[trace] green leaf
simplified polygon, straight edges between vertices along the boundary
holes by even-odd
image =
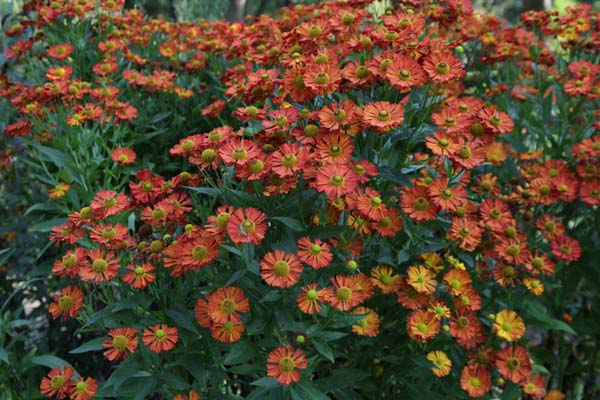
[[[0,250],[0,265],[5,264],[14,252],[16,250],[14,249],[7,248],[5,249]]]
[[[70,351],[69,353],[72,354],[78,354],[93,351],[103,350],[102,344],[105,342],[106,338],[102,337],[100,338],[93,339]]]
[[[330,376],[325,376],[315,381],[315,385],[322,391],[327,392],[346,387],[351,387],[359,385],[359,382],[363,381],[371,377],[370,373],[358,369],[348,368],[334,370]]]
[[[331,347],[327,344],[315,338],[311,340],[311,342],[319,354],[320,354],[328,360],[333,363],[335,362],[334,356]]]
[[[552,330],[561,330],[569,333],[575,335],[576,333],[574,329],[566,323],[560,320],[551,317],[546,307],[542,304],[538,302],[530,301],[525,304],[525,309],[529,316],[536,320],[535,325],[544,328]]]
[[[35,232],[50,232],[53,227],[58,226],[63,224],[68,220],[65,218],[53,218],[55,219],[48,220],[37,224],[30,227],[28,231]]]
[[[224,365],[229,365],[238,364],[253,358],[257,353],[254,349],[252,345],[249,341],[242,340],[235,343],[231,348],[224,361]]]
[[[287,217],[272,217],[271,219],[278,221],[282,223],[286,226],[292,230],[300,232],[301,231],[305,230],[305,228],[300,221],[297,220],[293,218]]]
[[[328,396],[319,390],[310,383],[303,381],[299,381],[295,386],[291,388],[290,394],[294,400],[331,400]]]
[[[196,193],[205,194],[209,196],[217,196],[221,194],[220,190],[216,188],[206,187],[190,187],[186,186],[185,188],[189,189]]]
[[[44,355],[40,356],[31,357],[31,361],[33,364],[45,366],[52,369],[57,367],[68,366],[74,369],[72,365],[66,361],[58,357],[51,355]]]
[[[272,378],[268,377],[264,377],[250,383],[251,385],[260,387],[269,388],[275,388],[280,386],[279,382],[276,380]]]
[[[178,324],[180,326],[194,333],[199,334],[198,329],[192,321],[196,320],[190,314],[189,310],[185,309],[182,305],[178,305],[176,309],[169,309],[165,310],[165,314]]]
[[[0,361],[2,361],[8,364],[9,363],[9,359],[8,352],[6,351],[4,347],[0,347]]]

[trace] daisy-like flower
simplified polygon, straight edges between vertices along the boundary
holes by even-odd
[[[239,341],[246,327],[241,322],[235,323],[228,321],[222,324],[218,323],[212,324],[210,328],[212,337],[216,340],[220,342],[230,344]]]
[[[61,295],[54,295],[54,302],[50,304],[49,311],[54,319],[58,318],[60,315],[63,321],[70,317],[72,318],[77,317],[83,304],[83,293],[79,287],[72,285],[61,289]]]
[[[316,180],[316,189],[321,192],[325,193],[328,199],[334,200],[344,195],[352,192],[356,189],[358,182],[356,175],[349,168],[344,165],[328,164],[318,170]]]
[[[496,357],[496,365],[501,375],[506,379],[516,383],[520,383],[527,379],[530,375],[531,371],[530,355],[524,346],[509,346],[497,352]]]
[[[418,87],[425,82],[427,78],[423,70],[415,60],[409,57],[403,56],[394,58],[393,63],[386,68],[385,75],[389,82],[401,92],[409,91],[413,87]]]
[[[301,261],[315,269],[323,268],[329,265],[333,259],[333,255],[328,244],[318,239],[311,241],[309,237],[303,237],[298,240],[298,256]]]
[[[83,377],[79,377],[78,379],[71,388],[69,395],[69,400],[91,400],[97,392],[97,383],[94,378],[89,377],[84,379]]]
[[[289,144],[285,143],[280,147],[278,151],[274,152],[271,157],[272,167],[273,172],[284,178],[293,176],[301,172],[308,160],[308,157],[305,148],[297,144]]]
[[[431,312],[423,310],[416,310],[408,318],[406,324],[406,329],[410,338],[415,341],[423,343],[431,339],[439,333],[441,326],[440,321],[437,319],[435,314]]]
[[[320,161],[324,164],[330,163],[344,165],[351,159],[354,149],[354,143],[350,136],[338,133],[332,133],[334,134],[329,134],[318,139],[315,146],[316,154]]]
[[[554,240],[551,244],[552,250],[552,254],[558,259],[562,261],[568,262],[572,262],[578,260],[581,255],[581,248],[578,241],[567,236],[563,236]]]
[[[364,299],[363,294],[360,289],[359,284],[353,277],[341,275],[335,275],[331,280],[333,287],[333,291],[329,294],[328,302],[334,307],[341,311],[347,311],[361,303]]]
[[[325,106],[321,109],[318,115],[321,126],[330,130],[331,131],[350,131],[360,115],[360,110],[350,99]]]
[[[304,84],[314,93],[319,95],[323,95],[337,91],[340,82],[342,78],[341,72],[336,62],[336,64],[321,64],[308,67],[303,77]]]
[[[213,322],[222,324],[229,321],[236,323],[240,323],[240,317],[238,313],[243,313],[248,312],[250,308],[248,299],[245,296],[243,291],[237,287],[227,286],[226,287],[220,288],[206,296],[208,303],[208,314]]]
[[[516,312],[508,310],[501,310],[496,316],[494,323],[494,331],[498,337],[510,342],[520,339],[525,334],[525,326],[521,318],[517,314]]]
[[[54,187],[49,189],[48,192],[49,198],[54,199],[58,199],[64,197],[69,190],[70,189],[70,185],[68,183],[64,182],[60,182],[55,186]]]
[[[464,73],[460,60],[449,52],[435,52],[426,57],[424,63],[423,67],[426,73],[428,74],[432,81],[439,83],[443,83],[460,78]]]
[[[466,392],[472,397],[481,397],[491,389],[491,377],[489,372],[484,367],[476,365],[466,365],[462,372],[460,381],[461,387]]]
[[[112,215],[118,214],[126,209],[129,205],[129,199],[123,194],[108,190],[104,190],[97,193],[90,206],[94,212],[97,219],[104,219]]]
[[[254,142],[247,140],[238,139],[236,138],[222,145],[219,149],[219,155],[227,165],[237,165],[239,166],[247,164],[250,160],[254,159],[260,154],[260,150]]]
[[[355,208],[361,213],[363,217],[373,221],[378,221],[388,214],[388,210],[381,197],[380,193],[369,187],[366,187],[364,193],[357,194]]]
[[[48,55],[56,60],[63,60],[69,57],[72,52],[73,52],[74,48],[70,43],[63,43],[49,47],[47,51]]]
[[[127,267],[128,272],[122,276],[123,281],[129,285],[137,289],[142,289],[146,287],[155,280],[156,276],[154,272],[155,269],[154,266],[148,263],[145,263],[141,265],[137,265],[129,264]]]
[[[83,238],[85,234],[85,230],[82,229],[74,224],[68,222],[58,226],[52,227],[50,235],[50,240],[56,240],[55,246],[58,247],[64,243],[71,245],[76,243],[79,239]]]
[[[311,315],[319,312],[322,308],[321,304],[327,300],[328,296],[328,291],[325,289],[318,290],[318,283],[312,283],[307,286],[303,287],[297,297],[297,301],[298,307],[303,313]]]
[[[136,154],[131,148],[125,147],[119,147],[112,150],[111,157],[113,161],[123,166],[131,164],[136,160]]]
[[[241,209],[236,209],[231,215],[227,225],[227,231],[232,241],[237,244],[246,243],[251,243],[256,246],[260,244],[267,230],[266,216],[258,210],[253,208],[243,208]]]
[[[365,307],[356,307],[351,314],[360,315],[366,314],[365,318],[359,320],[356,324],[352,325],[352,331],[357,334],[362,336],[366,336],[373,337],[377,335],[379,331],[380,320],[378,314],[373,310],[369,308]]]
[[[450,153],[448,156],[453,162],[468,170],[473,168],[484,162],[485,158],[485,149],[481,141],[476,140],[471,142],[464,142],[456,146],[456,150]]]
[[[393,268],[389,265],[381,265],[371,269],[371,282],[384,294],[396,293],[399,289],[402,281],[401,275],[395,275]]]
[[[123,225],[119,223],[113,224],[98,224],[90,230],[90,239],[96,243],[103,245],[108,249],[114,249],[117,245],[126,240],[128,233],[128,228]]]
[[[543,294],[544,290],[544,286],[542,281],[536,278],[528,277],[523,280],[523,283],[528,290],[533,294],[537,296]]]
[[[383,101],[373,102],[365,105],[362,114],[362,120],[367,127],[371,127],[380,132],[384,133],[396,127],[401,125],[404,119],[404,107],[400,104],[395,104]]]
[[[439,209],[431,199],[428,191],[426,187],[419,186],[415,186],[411,188],[403,188],[402,192],[401,201],[402,209],[407,216],[417,221],[435,220],[439,211]]]
[[[50,398],[65,399],[70,392],[73,385],[72,378],[75,373],[71,367],[67,366],[60,366],[51,370],[46,377],[42,378],[40,389],[41,394]]]
[[[69,250],[62,258],[61,260],[55,260],[53,268],[52,273],[60,277],[67,277],[73,278],[77,276],[80,269],[85,263],[87,253],[84,248],[78,247],[73,250]]]
[[[425,138],[425,143],[427,148],[435,155],[444,156],[456,151],[458,145],[453,138],[449,136],[446,132],[440,131],[433,132],[433,136],[429,136]]]
[[[523,390],[523,392],[527,394],[533,398],[540,398],[545,395],[545,391],[546,383],[544,379],[540,374],[534,374],[521,383],[521,387]]]
[[[110,281],[117,276],[119,268],[119,263],[120,259],[112,252],[105,252],[101,249],[93,249],[88,252],[89,264],[81,268],[79,275],[84,280],[93,282],[97,284]]]
[[[458,308],[455,312],[455,318],[449,322],[450,330],[450,335],[455,338],[458,344],[468,349],[474,348],[477,344],[482,332],[483,327],[481,323],[477,318],[474,312],[470,311],[465,308]]]
[[[150,350],[157,353],[173,349],[178,340],[178,331],[176,327],[170,327],[165,324],[156,324],[143,331],[142,342],[143,340],[144,345],[148,346]]]
[[[109,336],[103,344],[103,348],[107,349],[103,353],[106,358],[110,361],[114,361],[126,358],[137,349],[138,343],[137,330],[133,328],[118,328],[114,329],[111,329],[108,334]]]
[[[482,229],[477,224],[477,222],[470,218],[453,218],[451,228],[447,235],[448,238],[456,241],[460,248],[467,251],[473,251],[481,241],[482,233]]]
[[[448,181],[444,178],[433,179],[428,188],[430,196],[434,203],[443,210],[454,211],[459,207],[465,205],[467,198],[467,194],[465,189],[463,186],[449,187]]]
[[[172,276],[178,276],[189,270],[199,270],[216,259],[218,255],[218,245],[212,237],[201,236],[190,240],[184,240],[171,244],[164,252],[164,267],[170,269]]]
[[[299,370],[306,368],[308,364],[307,359],[303,352],[299,349],[294,350],[291,346],[280,346],[270,353],[267,360],[267,375],[278,380],[279,383],[283,385],[288,385],[293,382],[297,382],[301,379],[301,374]]]
[[[268,285],[276,287],[289,287],[295,284],[300,279],[300,275],[302,271],[302,266],[299,259],[296,255],[279,250],[275,250],[266,254],[260,263],[260,272],[261,276]]]
[[[427,294],[431,294],[436,290],[437,282],[432,275],[430,270],[424,266],[418,265],[413,265],[408,268],[407,273],[408,277],[407,281],[417,292]]]
[[[509,133],[514,128],[514,123],[509,115],[503,112],[499,111],[493,107],[485,107],[479,111],[478,116],[482,122],[485,127],[496,134],[500,134]]]
[[[452,362],[445,353],[441,351],[432,351],[428,353],[426,358],[434,365],[431,369],[435,376],[442,377],[446,376],[451,372]]]
[[[468,272],[458,269],[451,269],[443,276],[443,281],[447,283],[449,292],[454,296],[459,296],[466,290],[471,287],[471,278]]]

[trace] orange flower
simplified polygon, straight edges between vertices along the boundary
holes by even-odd
[[[497,352],[496,357],[496,365],[501,375],[506,379],[516,383],[522,382],[528,378],[531,372],[531,366],[529,353],[524,346],[509,346]]]
[[[156,275],[154,273],[155,267],[148,263],[143,263],[145,264],[134,266],[136,265],[130,264],[126,267],[130,272],[125,273],[122,277],[123,281],[129,285],[137,289],[142,289],[146,287],[155,280]]]
[[[227,226],[227,231],[232,241],[237,244],[244,243],[251,243],[256,246],[262,241],[267,229],[266,216],[258,210],[253,208],[245,208],[243,209],[237,209],[232,213]]]
[[[114,191],[104,190],[97,193],[90,206],[94,212],[97,219],[104,219],[109,216],[117,214],[125,210],[129,205],[128,197],[123,194],[118,194]]]
[[[278,380],[281,385],[288,385],[293,382],[299,382],[301,375],[298,370],[307,368],[308,364],[306,357],[303,352],[299,349],[294,350],[291,346],[280,346],[270,353],[267,360],[267,375]]]
[[[423,70],[415,60],[409,57],[403,56],[394,58],[393,63],[386,68],[385,75],[389,82],[397,88],[401,92],[409,91],[413,87],[418,87],[425,82],[427,78]]]
[[[136,159],[136,153],[131,149],[127,147],[119,147],[112,150],[111,157],[114,162],[116,162],[122,166],[128,165],[133,163]]]
[[[473,251],[480,242],[481,241],[482,231],[480,227],[478,227],[477,222],[469,218],[452,218],[452,225],[447,237],[455,241],[461,249],[468,251]]]
[[[179,394],[172,398],[174,399],[171,400],[200,400],[200,395],[196,392],[194,390],[190,390],[188,394]]]
[[[208,313],[213,322],[221,324],[230,321],[234,323],[240,323],[240,317],[238,313],[244,313],[250,310],[249,302],[242,290],[236,287],[226,286],[227,287],[220,288],[206,296],[208,301]]]
[[[42,378],[40,389],[41,394],[53,398],[62,399],[66,398],[68,393],[70,393],[73,385],[72,378],[75,373],[71,367],[67,366],[60,366],[51,370],[46,377]]]
[[[443,83],[460,78],[464,73],[460,60],[449,52],[435,52],[437,53],[432,53],[425,59],[423,67],[426,72],[434,82]]]
[[[402,189],[401,203],[403,211],[411,218],[417,221],[424,221],[436,219],[439,209],[433,202],[426,187],[419,186],[415,186],[411,188],[406,187]]]
[[[93,398],[97,391],[97,384],[94,378],[89,377],[84,379],[83,377],[79,377],[72,387],[69,396],[69,400],[89,400]]]
[[[468,272],[458,269],[452,269],[444,275],[443,281],[447,283],[449,292],[454,296],[460,295],[466,290],[471,287],[471,278]]]
[[[60,182],[55,186],[54,187],[49,189],[48,192],[50,198],[53,199],[58,199],[64,197],[65,194],[69,191],[70,187],[69,183],[64,182]]]
[[[437,178],[431,182],[428,188],[430,197],[434,203],[443,210],[454,211],[465,204],[467,199],[467,193],[463,186],[449,187],[448,181],[444,178]]]
[[[330,251],[330,248],[328,244],[318,239],[311,241],[309,237],[303,237],[298,240],[298,256],[301,261],[315,269],[323,268],[329,265],[333,259],[333,255]]]
[[[489,372],[484,367],[476,365],[466,365],[462,372],[460,381],[461,387],[464,390],[472,397],[481,397],[491,389],[491,377]]]
[[[519,339],[525,334],[525,326],[521,318],[517,314],[516,312],[508,310],[501,310],[496,316],[493,327],[497,336],[507,341],[511,342]]]
[[[562,261],[568,262],[572,262],[578,260],[581,255],[581,248],[578,241],[566,236],[562,236],[552,241],[551,246],[552,250],[552,254],[558,259]]]
[[[142,341],[152,351],[157,353],[170,350],[174,347],[178,340],[178,330],[174,327],[169,327],[165,324],[156,324],[143,331]]]
[[[351,130],[360,115],[360,109],[349,99],[337,103],[333,103],[323,107],[318,114],[321,126],[330,130],[331,131],[347,131]]]
[[[297,256],[293,254],[285,252],[281,250],[276,250],[266,254],[260,263],[260,272],[261,276],[268,285],[276,287],[288,287],[293,285],[300,279],[300,275],[302,272],[302,266]]]
[[[176,276],[180,275],[189,270],[198,270],[214,261],[218,256],[218,246],[212,237],[207,237],[202,236],[189,240],[184,240],[174,243],[165,249],[164,254],[164,267],[168,269],[172,268],[171,275]]]
[[[474,312],[470,311],[465,308],[459,308],[455,310],[455,317],[449,322],[450,330],[450,335],[455,338],[458,344],[468,349],[474,348],[477,345],[481,338],[483,327],[477,318]]]
[[[97,284],[110,281],[117,276],[119,268],[119,263],[120,259],[112,252],[105,252],[100,249],[93,249],[88,252],[88,256],[90,263],[82,268],[79,273],[81,278],[84,280],[93,282]]]
[[[440,332],[441,325],[435,314],[432,312],[421,310],[416,310],[407,318],[406,327],[409,337],[413,340],[419,342],[425,342],[431,339]]]
[[[299,173],[303,170],[308,158],[305,148],[297,144],[289,144],[285,143],[280,147],[278,151],[274,152],[271,157],[272,167],[272,171],[283,178],[293,176]]]
[[[78,247],[73,250],[68,250],[61,260],[55,260],[53,268],[52,273],[60,277],[66,277],[75,278],[78,274],[80,269],[85,263],[86,257],[87,255],[86,250],[80,247]]]
[[[98,244],[104,245],[108,249],[113,249],[126,239],[128,234],[128,228],[123,225],[119,223],[113,224],[98,224],[92,227],[90,231],[90,239],[94,242]]]
[[[78,316],[79,311],[83,304],[83,293],[79,287],[73,285],[65,287],[61,291],[61,295],[54,295],[54,302],[49,305],[49,311],[55,320],[58,316],[62,316],[62,320],[65,320],[70,317],[73,318]]]
[[[432,351],[428,353],[426,358],[434,365],[431,370],[436,376],[441,377],[446,376],[450,373],[452,365],[451,361],[445,353],[441,351]]]
[[[319,312],[322,308],[320,304],[328,299],[328,291],[325,289],[317,290],[318,283],[312,283],[307,286],[303,287],[297,297],[297,303],[299,308],[303,313],[311,315]]]
[[[59,44],[48,48],[48,55],[56,60],[63,60],[69,57],[72,52],[73,52],[74,48],[71,44],[67,43],[62,43],[64,44]]]
[[[114,329],[111,329],[108,334],[109,336],[103,344],[103,348],[107,349],[103,353],[106,358],[110,361],[115,361],[123,358],[127,358],[129,354],[134,352],[138,345],[137,329],[132,328],[118,328]]]
[[[402,278],[398,275],[394,275],[394,271],[392,267],[388,265],[382,265],[376,267],[371,270],[371,282],[384,294],[388,294],[397,292],[399,290]]]
[[[329,164],[319,169],[317,173],[316,184],[316,189],[321,192],[325,193],[328,199],[334,200],[346,194],[353,192],[356,188],[358,183],[356,175],[347,167],[345,165]]]
[[[380,320],[378,314],[373,310],[369,308],[363,307],[358,307],[352,311],[352,314],[359,315],[366,314],[366,317],[358,321],[356,324],[352,325],[352,331],[357,334],[362,336],[366,336],[373,337],[377,335],[379,331]]]
[[[228,321],[223,324],[215,323],[210,327],[211,331],[211,334],[214,339],[223,343],[233,343],[239,341],[245,329],[243,322],[235,323]]]
[[[399,104],[395,104],[383,101],[373,102],[365,105],[363,110],[362,119],[366,126],[371,127],[380,132],[385,133],[391,129],[401,125],[404,119],[404,107]]]
[[[337,275],[330,279],[333,285],[333,291],[328,296],[328,302],[334,307],[342,311],[346,311],[351,309],[361,303],[364,299],[363,295],[361,292],[358,281],[349,276]]]
[[[522,388],[524,393],[528,394],[531,398],[540,398],[545,395],[545,391],[546,383],[543,377],[537,374],[534,374],[521,383]]]
[[[304,83],[314,93],[318,95],[324,95],[338,91],[339,82],[342,80],[341,72],[336,64],[320,64],[308,67],[303,77]]]
[[[407,281],[417,292],[427,294],[431,294],[436,290],[437,282],[432,275],[430,270],[423,266],[419,265],[413,265],[408,268],[407,273],[408,277]]]
[[[351,159],[354,149],[354,142],[350,136],[340,133],[334,133],[318,138],[315,148],[316,154],[321,162],[324,164],[330,163],[343,165],[347,163]]]

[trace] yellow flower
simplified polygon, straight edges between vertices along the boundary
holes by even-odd
[[[431,273],[428,269],[424,267],[419,265],[409,267],[407,272],[408,276],[408,282],[417,292],[421,293],[430,294],[434,292],[437,285],[437,281],[432,277]]]
[[[517,314],[516,312],[508,310],[503,310],[496,314],[494,325],[494,330],[497,336],[507,341],[511,342],[520,339],[524,334],[525,330],[525,326],[521,318]]]
[[[440,351],[433,351],[427,354],[427,359],[433,363],[434,367],[431,368],[432,371],[436,376],[441,377],[445,376],[449,374],[452,366],[452,363],[448,357],[444,352]]]

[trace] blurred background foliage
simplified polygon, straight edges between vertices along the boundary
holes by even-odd
[[[317,3],[321,0],[185,0],[126,0],[126,8],[141,8],[149,15],[153,17],[160,17],[178,21],[200,19],[214,20],[226,18],[231,21],[240,21],[245,16],[254,16],[262,14],[275,14],[281,7],[298,4],[312,4]],[[485,11],[502,17],[512,22],[517,20],[520,13],[527,10],[535,9],[539,10],[546,9],[554,9],[562,11],[567,7],[580,3],[587,3],[593,5],[595,11],[600,11],[600,0],[473,0],[474,8],[479,11]],[[0,0],[0,16],[19,11],[24,0]],[[384,2],[393,2],[393,0],[380,0]]]

